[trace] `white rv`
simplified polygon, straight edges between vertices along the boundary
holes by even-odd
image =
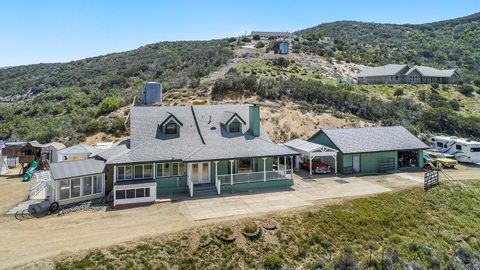
[[[452,156],[460,162],[473,163],[480,163],[480,142],[476,141],[472,141],[468,139],[455,137],[455,136],[450,137],[444,136],[435,136],[430,139],[430,146],[434,151],[442,153],[454,155]]]

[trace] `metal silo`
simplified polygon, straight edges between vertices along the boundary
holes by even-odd
[[[142,88],[141,90],[142,94],[142,98],[141,101],[143,105],[148,105],[161,104],[162,102],[162,84],[157,82],[147,82],[142,84]]]

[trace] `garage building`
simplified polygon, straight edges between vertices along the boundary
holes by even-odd
[[[334,129],[322,129],[310,138],[309,141],[327,146],[338,150],[337,158],[338,162],[338,171],[342,173],[361,173],[384,172],[395,170],[401,167],[423,167],[423,150],[430,148],[402,126],[393,126],[391,127],[378,127],[356,128]]]

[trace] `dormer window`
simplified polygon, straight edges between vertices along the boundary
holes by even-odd
[[[179,135],[180,133],[180,129],[183,125],[178,118],[176,118],[173,114],[169,113],[167,113],[159,125],[159,130],[160,128],[161,133],[169,135]]]
[[[246,123],[237,113],[233,112],[225,111],[220,122],[223,126],[225,130],[231,133],[242,133],[243,131],[243,125],[246,125]]]
[[[241,132],[241,123],[238,121],[232,121],[229,125],[229,131],[232,132]]]
[[[177,134],[177,124],[175,123],[170,123],[166,125],[165,132],[167,134]]]

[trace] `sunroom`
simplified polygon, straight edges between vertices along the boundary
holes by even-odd
[[[91,159],[86,160],[68,161],[50,164],[50,172],[51,176],[54,181],[53,197],[53,201],[57,201],[61,205],[67,204],[104,197],[105,195],[105,177],[104,175],[105,163],[102,161]]]

